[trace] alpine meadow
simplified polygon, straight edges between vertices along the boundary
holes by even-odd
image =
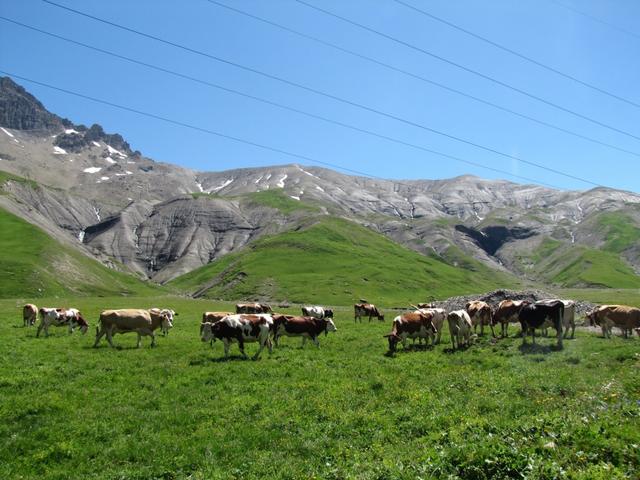
[[[640,79],[639,5],[631,1],[424,2],[420,0],[340,1],[328,0],[157,2],[5,1],[0,18],[0,479],[191,480],[307,479],[640,480]]]

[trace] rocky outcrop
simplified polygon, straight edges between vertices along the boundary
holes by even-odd
[[[8,77],[0,77],[0,126],[13,129],[22,130],[46,130],[57,131],[63,128],[64,120],[57,116],[47,111],[43,105],[34,96],[29,93],[21,86]]]

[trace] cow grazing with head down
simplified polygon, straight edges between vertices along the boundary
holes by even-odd
[[[494,329],[492,310],[489,304],[483,301],[472,301],[467,303],[465,307],[473,325],[473,330],[475,334],[478,325],[480,325],[480,335],[483,336],[484,332],[484,325],[489,325],[493,337],[496,337]]]
[[[535,328],[542,328],[548,321],[556,331],[557,343],[558,348],[562,348],[563,332],[564,305],[562,301],[557,300],[546,303],[536,303],[532,304],[526,301],[522,303],[519,313],[519,319],[521,324],[523,340],[523,346],[526,342],[527,333],[531,333],[533,342],[535,345]]]
[[[151,308],[149,312],[156,315],[163,314],[167,315],[168,316],[170,321],[169,323],[173,326],[175,316],[178,316],[178,313],[173,310],[169,309]],[[169,331],[163,327],[161,327],[161,330],[164,336],[168,335]]]
[[[119,310],[105,310],[101,312],[99,319],[99,325],[96,329],[96,338],[93,346],[96,348],[100,340],[105,335],[110,346],[115,347],[112,338],[114,334],[133,332],[137,333],[137,347],[140,347],[142,336],[152,336],[151,347],[156,346],[156,341],[155,330],[162,328],[167,330],[173,326],[169,317],[166,313],[156,313],[143,309],[121,309]]]
[[[32,304],[25,304],[23,307],[23,326],[28,327],[26,326],[31,326],[35,325],[38,313],[38,309],[36,305]]]
[[[275,345],[278,346],[278,341],[280,336],[298,337],[302,337],[302,348],[305,345],[307,338],[311,339],[315,345],[319,347],[318,336],[324,332],[325,336],[330,332],[335,332],[337,329],[332,319],[328,318],[319,318],[307,316],[273,315],[273,337]]]
[[[57,326],[55,327],[67,326],[70,334],[72,333],[77,326],[84,335],[88,329],[88,324],[78,309],[74,308],[51,308],[43,307],[39,309],[40,318],[40,322],[37,329],[36,337],[39,337],[39,335],[43,329],[47,338],[49,326]]]
[[[255,302],[253,303],[246,303],[236,304],[236,314],[268,314],[272,313],[272,309],[270,305]]]
[[[333,318],[333,309],[326,308],[319,306],[304,306],[301,308],[303,316],[309,316],[321,319],[326,318]]]
[[[587,318],[590,325],[601,327],[604,338],[611,338],[612,327],[616,327],[621,329],[625,338],[627,338],[629,333],[635,329],[640,337],[640,310],[639,308],[622,305],[603,305],[596,308],[587,314]]]
[[[502,337],[508,337],[508,327],[509,323],[520,323],[519,316],[519,312],[523,302],[522,300],[507,300],[509,299],[500,301],[493,315],[493,324],[495,325],[499,323],[501,326],[501,333]]]
[[[471,337],[471,333],[473,326],[470,317],[466,310],[457,310],[448,313],[447,317],[453,349],[460,349],[463,345],[468,346],[470,345]]]
[[[392,331],[388,334],[383,336],[388,339],[389,347],[389,352],[395,352],[398,343],[402,343],[406,350],[406,339],[422,338],[431,339],[432,346],[435,342],[435,336],[438,332],[436,327],[433,322],[433,312],[417,312],[405,313],[394,318],[392,325]]]
[[[228,358],[230,344],[237,341],[240,351],[244,358],[247,358],[244,348],[244,342],[258,342],[260,346],[258,351],[252,359],[257,360],[265,346],[269,347],[269,352],[272,353],[272,344],[269,337],[270,333],[273,329],[273,321],[271,315],[261,314],[233,314],[225,317],[219,321],[214,323],[204,323],[201,330],[201,341],[215,342],[217,339],[223,341],[225,358]]]
[[[360,317],[368,317],[371,322],[372,317],[376,317],[379,321],[384,321],[384,316],[377,308],[374,304],[360,303],[362,304],[354,304],[354,322],[359,320],[362,321]]]

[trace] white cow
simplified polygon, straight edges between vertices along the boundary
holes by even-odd
[[[564,333],[564,338],[568,338],[569,332],[569,328],[571,328],[571,338],[574,338],[576,325],[575,322],[575,301],[571,300],[566,300],[562,299],[564,300],[560,300],[564,305],[563,327]],[[546,338],[548,328],[553,326],[550,321],[547,321],[543,324],[542,329],[543,334]],[[556,299],[552,299],[548,300],[543,300],[535,303],[547,304],[556,301]]]
[[[204,342],[215,342],[217,338],[223,341],[225,358],[229,357],[228,356],[231,343],[237,342],[244,358],[248,357],[244,351],[244,342],[258,342],[260,346],[258,351],[252,359],[256,360],[266,345],[272,353],[272,343],[269,337],[273,327],[273,320],[271,315],[265,314],[235,314],[224,317],[222,320],[214,323],[207,322],[201,325],[201,340]]]
[[[78,327],[84,335],[88,329],[88,324],[81,314],[79,310],[75,308],[55,308],[43,307],[39,309],[40,319],[40,323],[37,329],[36,337],[39,337],[40,332],[44,329],[45,335],[48,338],[48,328],[53,325],[57,327],[64,326],[68,326],[69,333],[72,333],[75,328]]]
[[[162,323],[161,329],[163,336],[167,336],[169,332],[169,325],[173,326],[174,318],[178,313],[171,309],[162,309],[156,307],[149,309],[149,313],[156,315],[166,315],[169,319],[169,323]]]
[[[468,313],[464,310],[457,310],[449,313],[447,317],[453,348],[460,348],[463,344],[467,346],[470,345],[470,337],[473,326]]]
[[[430,313],[432,316],[432,321],[434,326],[437,330],[435,337],[435,344],[439,344],[440,342],[442,330],[444,322],[447,317],[446,309],[441,308],[430,307],[426,308],[419,308],[414,312],[419,313]],[[419,343],[422,343],[422,338],[418,338]]]

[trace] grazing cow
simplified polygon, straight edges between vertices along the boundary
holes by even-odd
[[[319,306],[302,306],[302,312],[303,316],[309,316],[321,319],[326,318],[333,318],[333,310]]]
[[[495,325],[499,323],[501,324],[501,333],[502,337],[508,337],[508,323],[519,323],[520,321],[518,315],[523,302],[522,300],[502,300],[498,305],[493,316],[493,324]]]
[[[163,313],[167,315],[169,317],[170,321],[169,323],[173,326],[175,316],[178,316],[178,313],[173,310],[169,309],[151,308],[149,312],[157,315]],[[169,334],[168,329],[164,329],[164,325],[161,329],[163,336],[165,336]]]
[[[415,311],[417,312],[405,313],[394,318],[392,325],[392,330],[390,334],[384,335],[388,340],[389,346],[389,352],[394,353],[397,345],[400,341],[406,349],[406,340],[409,338],[424,338],[431,339],[433,345],[435,342],[435,336],[438,332],[436,327],[433,322],[433,312],[427,312]]]
[[[47,338],[49,326],[57,326],[55,327],[67,326],[70,334],[78,326],[84,335],[88,329],[88,324],[81,314],[79,310],[74,308],[51,308],[43,307],[39,309],[40,318],[40,322],[37,329],[36,336],[38,337],[43,329]]]
[[[418,308],[414,313],[424,313],[422,314],[430,313],[432,316],[432,321],[437,331],[435,339],[435,344],[440,344],[441,335],[445,320],[447,316],[446,310],[442,308],[423,307],[425,308]],[[421,345],[422,341],[422,337],[418,337],[418,341]],[[415,344],[415,338],[414,341]]]
[[[25,304],[23,307],[23,324],[26,328],[26,326],[31,326],[35,325],[37,317],[38,311],[37,306],[33,304]]]
[[[424,309],[431,308],[435,308],[435,304],[431,303],[418,303],[417,305],[417,309]]]
[[[278,340],[280,336],[298,337],[302,337],[302,348],[305,344],[308,337],[311,339],[315,345],[319,347],[318,337],[323,331],[327,336],[328,332],[338,331],[332,319],[328,318],[318,318],[311,316],[303,316],[273,315],[273,337],[275,345],[278,346]]]
[[[473,327],[470,317],[466,310],[457,310],[448,313],[447,317],[453,349],[460,348],[464,345],[469,347],[470,343],[471,332]]]
[[[475,333],[478,325],[480,325],[480,335],[484,336],[484,326],[487,325],[490,327],[493,337],[496,337],[493,325],[492,310],[488,303],[481,301],[469,301],[465,307],[467,312],[472,321],[474,334]]]
[[[140,309],[121,309],[119,310],[105,310],[101,312],[99,319],[99,325],[96,329],[96,338],[93,346],[96,348],[101,338],[105,335],[110,346],[115,347],[112,339],[113,335],[119,333],[136,332],[138,337],[137,340],[137,347],[140,347],[142,335],[152,337],[151,347],[156,346],[156,341],[155,330],[161,328],[168,331],[172,326],[168,313],[155,313],[148,310]]]
[[[236,314],[265,314],[272,313],[272,309],[270,305],[266,304],[258,303],[243,303],[241,304],[236,304]]]
[[[596,325],[601,327],[604,338],[611,338],[611,332],[613,326],[620,328],[623,332],[624,337],[627,338],[629,333],[635,329],[640,336],[640,308],[621,305],[601,305],[586,315],[590,325],[594,326]]]
[[[354,322],[358,320],[361,322],[361,317],[365,316],[369,318],[369,321],[371,321],[372,317],[377,317],[379,321],[384,321],[384,316],[377,308],[374,304],[360,303],[362,304],[354,304]]]
[[[546,303],[536,303],[532,304],[526,301],[523,302],[518,315],[521,324],[523,340],[523,346],[526,342],[527,333],[531,333],[533,342],[535,345],[535,328],[541,328],[546,322],[550,322],[552,327],[556,330],[557,344],[558,348],[562,348],[563,332],[564,304],[560,299]]]
[[[253,358],[254,360],[258,359],[260,354],[266,345],[272,353],[272,344],[269,337],[270,332],[273,330],[273,321],[271,315],[259,314],[233,314],[225,317],[219,321],[214,323],[208,322],[203,324],[201,335],[202,341],[215,342],[216,338],[223,341],[225,358],[228,357],[230,344],[233,342],[238,342],[240,351],[245,359],[247,356],[244,349],[244,342],[259,342],[260,348]]]
[[[575,301],[571,300],[560,300],[564,305],[563,328],[565,339],[569,337],[569,329],[571,329],[571,338],[574,338],[576,325],[575,322]],[[547,321],[542,327],[543,334],[546,338],[548,328],[553,326],[551,322]],[[537,304],[548,304],[559,299],[553,299],[551,300],[542,300],[535,303]]]

